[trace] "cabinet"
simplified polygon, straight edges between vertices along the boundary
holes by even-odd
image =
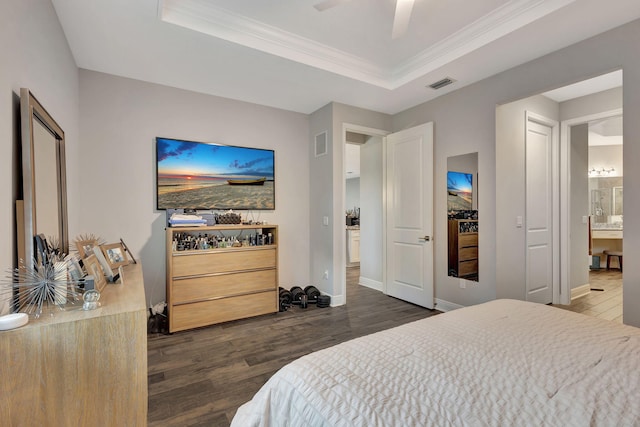
[[[360,230],[353,228],[347,228],[347,244],[348,264],[355,264],[360,262]]]
[[[167,229],[167,294],[169,333],[278,311],[278,258],[277,254],[278,228],[274,225],[217,225],[206,227],[179,227]]]
[[[0,396],[0,412],[3,426],[146,426],[148,405],[147,370],[147,314],[141,265],[137,263],[123,267],[124,284],[108,284],[101,293],[101,307],[95,310],[85,311],[81,309],[82,303],[67,307],[65,311],[54,310],[53,316],[44,315],[37,319],[31,318],[27,325],[13,330],[0,331]]]
[[[472,280],[477,280],[478,276],[478,221],[467,219],[450,219],[448,222],[449,231],[448,229],[449,275],[451,276],[464,278]]]

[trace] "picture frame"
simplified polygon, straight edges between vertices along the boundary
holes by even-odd
[[[102,245],[100,247],[105,258],[109,266],[112,270],[116,269],[121,266],[127,265],[129,264],[129,260],[127,256],[126,249],[122,242],[115,243]]]
[[[75,242],[77,249],[78,253],[83,260],[93,254],[93,247],[98,246],[98,241],[95,239],[88,240],[76,240]]]
[[[101,249],[101,245],[93,247],[93,252],[98,261],[102,268],[103,273],[109,282],[115,282],[114,274]]]
[[[94,276],[94,288],[101,292],[107,284],[107,281],[101,266],[95,254],[91,254],[84,259],[84,265],[88,275]]]

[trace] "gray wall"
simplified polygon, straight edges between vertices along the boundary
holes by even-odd
[[[332,304],[342,304],[347,299],[343,292],[345,281],[345,261],[346,247],[343,221],[344,213],[344,150],[345,138],[343,124],[350,124],[382,130],[389,130],[391,126],[391,116],[338,103],[331,103],[311,114],[310,123],[309,153],[311,157],[310,174],[311,195],[310,208],[311,216],[310,225],[311,279],[313,283],[319,283],[322,291],[332,295]],[[327,130],[329,145],[329,152],[327,156],[314,158],[314,135]],[[322,226],[322,216],[329,216],[329,226]],[[325,270],[330,276],[326,280],[322,278]]]
[[[438,221],[445,206],[444,196],[435,200],[436,236],[436,297],[463,305],[475,304],[498,296],[521,295],[520,291],[510,292],[515,287],[521,288],[521,274],[512,275],[507,272],[498,277],[496,270],[524,265],[524,249],[519,245],[510,249],[519,256],[505,256],[505,251],[496,253],[496,246],[505,228],[513,223],[513,215],[508,215],[506,225],[497,219],[503,211],[511,210],[511,203],[504,200],[498,202],[495,197],[508,190],[496,176],[496,156],[503,156],[496,152],[496,105],[501,105],[621,68],[624,74],[624,117],[631,118],[640,117],[640,58],[637,54],[637,47],[640,43],[640,21],[635,21],[592,38],[552,53],[398,114],[393,119],[393,130],[397,131],[430,121],[435,122],[435,187],[442,188],[445,177],[443,164],[448,156],[475,151],[479,151],[480,196],[480,215],[484,232],[480,236],[480,269],[482,273],[479,285],[463,290],[455,289],[446,277],[446,243],[436,235],[445,235],[444,221]],[[630,265],[624,273],[624,323],[640,326],[640,311],[635,309],[640,303],[640,265]],[[640,218],[626,217],[625,223],[624,253],[629,260],[640,256]],[[640,168],[630,167],[640,160],[640,144],[629,143],[624,145],[625,180],[637,183],[640,179]],[[640,141],[640,120],[628,119],[624,121],[625,141]],[[625,193],[625,208],[629,213],[640,209],[640,190],[633,191],[629,187]],[[524,187],[519,184],[516,189],[521,192]]]
[[[305,285],[309,279],[309,196],[308,119],[307,115],[172,88],[85,70],[80,71],[81,136],[83,141],[80,167],[82,204],[80,208],[79,229],[85,233],[91,232],[110,242],[117,242],[121,237],[142,262],[145,278],[146,298],[154,303],[165,300],[165,212],[155,210],[155,137],[160,136],[244,146],[274,149],[276,164],[276,211],[254,211],[253,219],[279,225],[279,281],[282,286]]]
[[[0,235],[4,237],[0,248],[0,267],[3,271],[14,267],[17,261],[15,244],[16,234],[15,199],[22,197],[22,189],[19,122],[19,93],[21,87],[28,87],[66,133],[66,145],[69,212],[69,223],[73,230],[73,223],[77,218],[77,189],[78,175],[76,166],[78,155],[78,71],[53,7],[49,0],[0,1],[0,56],[2,60],[0,67],[0,141],[0,219]],[[8,309],[3,303],[4,299],[0,295],[0,315]]]

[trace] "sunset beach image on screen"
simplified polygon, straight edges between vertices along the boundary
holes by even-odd
[[[186,209],[221,210],[234,209],[243,210],[275,210],[275,156],[273,150],[226,145],[215,143],[207,143],[157,137],[156,141],[157,177],[157,210],[182,208]]]
[[[473,195],[472,179],[473,175],[468,173],[449,171],[447,174],[447,180],[448,200],[447,207],[449,211],[456,210],[472,210],[472,193]]]

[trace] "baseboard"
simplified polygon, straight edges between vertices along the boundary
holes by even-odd
[[[382,292],[383,290],[383,286],[382,282],[371,279],[361,276],[359,278],[359,284],[366,287]]]
[[[336,296],[330,295],[331,297],[331,301],[330,306],[333,307],[344,305],[346,303],[345,299],[345,295],[340,295]]]
[[[577,299],[590,293],[590,284],[586,284],[581,286],[574,288],[571,289],[571,300]]]
[[[436,298],[435,301],[435,309],[439,311],[445,312],[452,311],[457,309],[464,308],[464,306],[453,303],[443,300]]]

